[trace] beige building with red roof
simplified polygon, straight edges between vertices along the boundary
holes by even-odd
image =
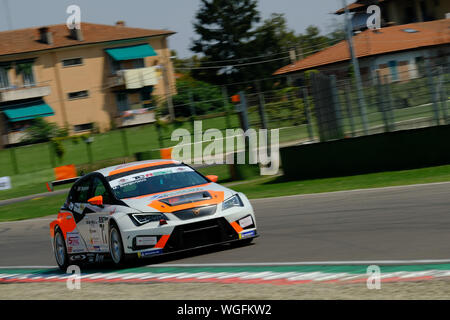
[[[420,76],[426,59],[434,65],[438,65],[448,68],[450,60],[450,19],[442,19],[434,21],[401,25],[382,28],[378,30],[366,30],[357,34],[353,38],[355,53],[359,60],[361,75],[364,81],[373,81],[377,70],[381,71],[382,76],[388,75],[390,81],[403,81]],[[348,77],[350,69],[350,53],[347,41],[345,40],[294,63],[283,67],[276,71],[274,75],[289,75],[291,79],[302,78],[304,72],[310,70],[318,70],[327,74],[334,74],[339,78]]]
[[[175,92],[175,80],[167,40],[175,32],[166,30],[155,30],[126,27],[122,21],[113,26],[88,23],[81,23],[81,28],[71,30],[64,24],[42,27],[0,32],[0,133],[2,137],[0,145],[18,143],[23,136],[24,129],[36,118],[42,117],[61,126],[67,125],[72,133],[80,133],[99,128],[102,132],[114,126],[128,126],[154,121],[152,95],[164,97]]]

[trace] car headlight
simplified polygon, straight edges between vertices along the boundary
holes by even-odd
[[[132,220],[135,224],[139,226],[150,222],[154,222],[159,221],[162,219],[168,220],[166,216],[164,214],[160,213],[134,213],[136,214],[131,214],[129,215]]]
[[[233,207],[242,207],[244,206],[243,203],[238,194],[237,194],[233,196],[224,201],[222,206],[222,210],[226,210]]]

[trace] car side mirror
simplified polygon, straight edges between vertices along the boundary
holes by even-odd
[[[100,194],[100,196],[96,196],[89,199],[88,198],[88,203],[92,205],[101,206],[103,206],[103,198]]]
[[[207,178],[212,182],[216,183],[218,180],[218,176],[216,175],[207,175],[206,178]]]

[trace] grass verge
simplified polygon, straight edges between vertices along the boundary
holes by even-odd
[[[247,183],[242,183],[231,188],[244,193],[250,198],[262,198],[291,195],[327,192],[358,189],[383,187],[405,185],[427,183],[450,181],[450,164],[444,166],[440,166],[409,170],[375,173],[343,177],[329,178],[298,181],[284,181],[282,176],[270,179],[262,179]]]
[[[18,203],[2,206],[0,208],[0,221],[9,221],[22,220],[52,215],[56,215],[58,211],[67,196],[66,194],[56,196],[41,198],[37,198],[30,200]]]
[[[244,193],[251,199],[301,194],[316,193],[347,190],[393,186],[450,181],[450,165],[409,170],[376,173],[353,176],[332,178],[297,181],[283,181],[282,177],[269,178],[265,177],[232,186],[233,189]],[[36,199],[4,206],[0,207],[0,221],[4,221],[19,220],[40,217],[55,214],[67,195],[60,195],[46,198]],[[219,171],[225,174],[225,170],[221,167]],[[204,172],[207,174],[218,173],[216,172]]]

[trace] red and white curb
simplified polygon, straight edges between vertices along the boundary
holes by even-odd
[[[288,285],[311,283],[335,283],[346,284],[366,282],[369,276],[365,274],[313,272],[279,272],[265,271],[263,272],[243,272],[233,273],[227,272],[211,273],[207,272],[189,273],[185,272],[175,273],[154,273],[150,272],[136,273],[103,273],[81,274],[80,277],[81,282],[98,283],[210,283],[233,284],[265,284]],[[394,282],[422,281],[437,279],[450,278],[450,270],[429,270],[414,272],[403,271],[388,273],[382,273],[380,277],[381,283]],[[64,282],[75,275],[67,274],[38,274],[34,273],[10,274],[0,274],[0,284],[15,283],[58,282]]]

